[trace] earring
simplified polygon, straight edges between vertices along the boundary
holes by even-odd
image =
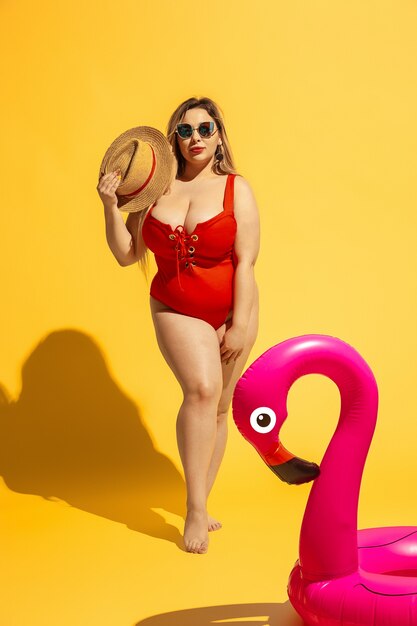
[[[220,162],[221,161],[223,160],[224,156],[222,149],[222,144],[218,144],[215,154],[215,159]]]

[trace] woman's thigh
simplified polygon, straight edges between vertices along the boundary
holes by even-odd
[[[218,407],[218,413],[224,415],[227,413],[230,406],[236,384],[241,375],[246,363],[247,359],[254,344],[258,333],[259,319],[259,291],[255,282],[255,294],[242,353],[236,361],[232,360],[227,365],[225,361],[221,362],[222,370],[223,387]],[[216,330],[219,343],[220,344],[226,331],[233,324],[233,318]]]
[[[179,313],[168,307],[151,296],[150,301],[151,312],[158,344],[162,354],[178,381],[184,393],[193,393],[201,397],[220,397],[222,390],[222,370],[218,337],[213,327],[204,320]]]

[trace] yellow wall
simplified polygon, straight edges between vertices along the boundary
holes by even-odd
[[[221,107],[239,172],[249,180],[257,198],[261,219],[261,250],[256,267],[261,306],[259,335],[248,363],[279,341],[309,332],[334,335],[353,345],[373,368],[380,390],[379,420],[364,475],[358,526],[417,524],[415,443],[416,439],[417,330],[416,107],[417,6],[410,0],[284,2],[213,1],[63,2],[14,0],[0,4],[2,83],[1,135],[2,209],[0,216],[2,279],[0,382],[4,398],[1,404],[1,553],[7,564],[0,576],[5,601],[0,605],[0,624],[43,626],[130,626],[161,612],[194,609],[192,624],[251,615],[245,603],[285,602],[287,575],[297,556],[298,533],[309,487],[291,488],[278,481],[231,425],[227,454],[212,499],[212,510],[225,524],[211,539],[210,553],[201,558],[183,553],[175,543],[182,529],[183,487],[175,438],[175,417],[183,394],[157,348],[148,303],[148,286],[136,265],[121,269],[106,245],[102,206],[96,190],[100,161],[112,139],[134,125],[152,125],[163,131],[174,108],[190,96],[211,96]],[[304,457],[319,462],[336,423],[340,399],[334,384],[318,375],[297,381],[289,395],[290,418],[282,431],[285,446]],[[232,604],[239,608],[204,612],[201,608]],[[258,615],[268,616],[271,606],[263,604]],[[186,617],[172,614],[173,625]],[[169,624],[156,617],[151,625]]]

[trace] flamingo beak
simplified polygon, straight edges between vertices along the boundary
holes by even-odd
[[[294,457],[287,462],[277,465],[269,465],[270,469],[283,481],[289,484],[297,484],[297,485],[309,482],[317,478],[320,473],[320,469],[317,464],[307,461],[298,457]]]
[[[292,454],[280,443],[274,452],[263,455],[261,455],[268,466],[281,480],[289,484],[301,484],[309,482],[318,477],[320,473],[320,469],[318,465],[314,463],[305,460]]]

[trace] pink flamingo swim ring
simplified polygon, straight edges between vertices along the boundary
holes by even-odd
[[[357,530],[357,515],[360,484],[366,458],[375,427],[378,407],[378,389],[372,371],[364,360],[351,346],[336,338],[324,335],[305,335],[284,341],[266,351],[242,375],[235,388],[232,407],[234,420],[240,432],[255,448],[272,471],[288,484],[299,484],[315,480],[308,499],[300,533],[299,558],[290,574],[287,594],[293,606],[308,626],[417,626],[417,526],[406,526]],[[340,391],[341,409],[338,424],[319,467],[291,454],[280,444],[279,431],[287,416],[286,401],[290,387],[300,377],[311,373],[325,375],[335,382]]]

